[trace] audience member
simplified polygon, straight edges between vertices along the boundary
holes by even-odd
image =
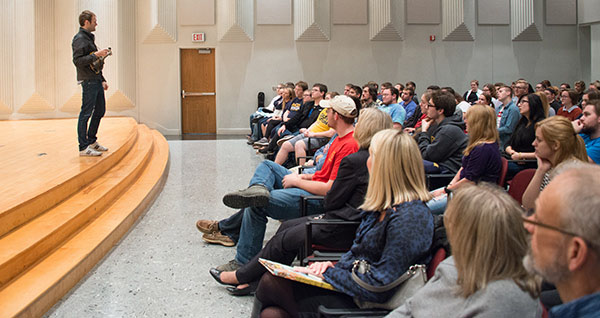
[[[563,304],[550,309],[548,317],[597,317],[600,312],[600,276],[598,270],[600,263],[600,166],[585,164],[579,167],[569,169],[558,175],[540,195],[536,203],[535,213],[525,220],[525,226],[531,235],[530,250],[524,260],[525,267],[556,286]]]
[[[584,81],[580,80],[578,81],[576,81],[574,86],[575,88],[576,93],[580,96],[584,91],[586,89],[586,85]],[[573,101],[573,103],[577,103],[577,101]]]
[[[377,97],[377,90],[375,86],[370,84],[363,85],[361,99],[362,108],[378,107],[377,106],[379,105],[376,103]]]
[[[394,87],[391,87],[382,89],[382,105],[379,106],[379,109],[382,110],[390,115],[394,124],[394,128],[401,129],[403,124],[406,117],[406,112],[404,108],[398,104],[396,102],[398,98],[398,90]]]
[[[272,138],[282,123],[286,122],[295,116],[302,109],[302,100],[295,98],[294,90],[288,87],[282,88],[282,101],[283,109],[281,115],[275,114],[265,122],[261,126],[263,138],[253,144],[263,147],[258,150],[266,150],[266,146],[269,144],[268,137]]]
[[[516,105],[521,98],[521,97],[529,94],[529,84],[526,80],[522,79],[520,79],[515,82],[514,95],[513,100]]]
[[[522,197],[522,204],[526,209],[530,209],[534,207],[534,203],[540,193],[551,180],[551,170],[568,160],[574,160],[587,161],[588,157],[586,151],[585,144],[582,138],[576,134],[572,124],[568,120],[560,116],[556,116],[544,120],[536,124],[535,135],[535,141],[532,143],[535,148],[535,157],[537,160],[537,168],[534,175]]]
[[[472,104],[476,103],[479,97],[483,92],[478,88],[479,82],[476,80],[474,80],[470,82],[470,90],[466,91],[463,96],[463,99],[470,104]],[[465,110],[462,111],[465,112]]]
[[[431,97],[431,93],[425,92],[421,97],[418,110],[413,114],[412,118],[407,119],[405,122],[405,126],[404,131],[411,134],[418,134],[421,130],[422,121],[427,117],[427,113],[428,103]]]
[[[362,94],[362,90],[361,87],[354,85],[353,84],[349,91],[348,96],[358,98],[360,99]]]
[[[476,104],[470,108],[465,117],[465,122],[468,134],[468,145],[464,151],[464,155],[462,159],[462,166],[451,181],[446,187],[433,191],[434,198],[427,203],[432,213],[437,214],[443,213],[446,207],[448,193],[460,188],[466,184],[475,183],[482,181],[497,183],[501,173],[502,167],[502,162],[498,142],[498,134],[495,121],[496,120],[495,111],[490,107]]]
[[[595,81],[591,83],[590,82],[589,89],[591,89],[600,90],[600,80],[597,80]]]
[[[519,121],[520,117],[519,110],[512,99],[512,91],[510,87],[506,86],[501,86],[498,91],[498,99],[503,104],[496,110],[497,120],[497,124],[500,142],[500,149],[504,150],[506,147]]]
[[[275,87],[276,94],[268,105],[264,107],[257,109],[257,111],[250,115],[250,122],[251,134],[247,136],[248,144],[252,145],[257,141],[261,139],[262,133],[261,125],[273,116],[280,116],[282,111],[282,90],[285,84],[281,83]]]
[[[566,117],[572,121],[576,119],[580,116],[582,112],[581,108],[579,108],[577,104],[579,100],[579,94],[574,90],[568,89],[561,92],[561,100],[563,105],[556,114],[562,116]]]
[[[360,220],[360,214],[357,208],[363,203],[369,178],[366,163],[369,156],[369,148],[371,140],[374,134],[384,129],[392,128],[391,117],[376,108],[362,109],[353,135],[360,147],[359,151],[342,159],[336,179],[325,197],[324,204],[325,215],[303,217],[285,221],[261,251],[247,263],[236,271],[228,271],[222,272],[217,269],[212,269],[211,273],[219,283],[238,285],[237,288],[228,288],[229,292],[235,295],[249,294],[253,289],[248,283],[257,282],[267,270],[259,263],[258,258],[263,258],[286,264],[291,264],[295,257],[304,246],[306,231],[305,223],[315,218],[334,219],[341,219],[351,221]],[[325,245],[335,248],[350,248],[355,235],[356,227],[345,225],[320,225],[314,227],[311,233],[313,243]],[[218,231],[218,221],[200,220],[203,229]]]
[[[405,117],[407,119],[412,117],[417,107],[417,105],[413,100],[414,94],[414,90],[411,88],[405,88],[402,92],[400,105],[404,108],[406,112]]]
[[[575,130],[583,139],[586,149],[589,161],[600,165],[600,99],[594,99],[587,102],[581,117],[573,122],[573,126]]]
[[[454,116],[456,105],[456,100],[454,96],[446,92],[434,93],[429,101],[427,111],[427,118],[422,121],[422,130],[417,136],[419,147],[424,163],[426,173],[448,173],[455,174],[460,169],[463,152],[468,143],[468,139],[463,130],[464,124],[462,120],[462,116]]]
[[[491,102],[493,103],[493,107],[497,110],[502,104],[497,98],[497,91],[496,86],[488,83],[483,86],[482,92],[485,93],[489,94],[491,97]]]
[[[571,88],[570,84],[566,83],[561,83],[560,88],[560,90],[564,90],[569,89]]]
[[[561,106],[561,104],[556,100],[558,91],[555,87],[551,86],[547,87],[544,91],[552,109],[555,111],[555,115],[557,113]]]
[[[392,282],[402,275],[411,265],[426,263],[430,257],[428,252],[432,242],[433,232],[433,217],[423,202],[431,198],[426,188],[422,162],[413,139],[401,131],[389,129],[377,133],[373,138],[370,150],[371,155],[367,162],[370,176],[365,202],[360,206],[364,211],[352,248],[335,264],[328,262],[317,262],[303,269],[308,273],[321,277],[327,282],[333,285],[338,291],[333,291],[273,276],[268,273],[263,275],[257,291],[254,312],[261,312],[261,316],[276,317],[294,317],[316,313],[319,304],[326,304],[337,307],[357,308],[354,300],[384,303],[393,295],[397,288],[381,293],[370,292],[359,286],[351,277],[355,262],[360,261],[369,266],[369,271],[355,271],[357,277],[370,285],[383,286]]]
[[[581,106],[582,112],[585,108],[585,107],[590,100],[600,99],[600,90],[594,89],[587,89],[583,94],[581,100]]]
[[[489,106],[495,109],[495,107],[493,103],[492,102],[492,96],[485,92],[480,95],[478,100],[477,103],[481,105]]]
[[[547,96],[544,92],[545,91],[536,91],[534,94],[538,96],[542,102],[543,107],[544,111],[545,117],[551,117],[556,115],[555,111],[550,106]]]
[[[524,267],[522,260],[528,249],[526,232],[522,225],[522,212],[517,203],[499,187],[489,184],[482,184],[478,186],[472,185],[459,189],[453,197],[444,216],[446,231],[453,255],[439,264],[432,279],[402,306],[385,317],[397,318],[404,317],[512,317],[536,317],[541,310],[536,299],[539,293],[538,281]]]

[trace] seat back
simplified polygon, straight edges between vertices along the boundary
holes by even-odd
[[[508,194],[511,195],[520,205],[522,202],[522,197],[524,192],[529,184],[535,173],[536,169],[526,169],[521,171],[515,175],[511,182],[508,190]]]
[[[426,270],[427,278],[428,280],[432,278],[438,265],[446,258],[446,252],[444,248],[439,248],[435,253],[432,259],[428,265]]]
[[[500,187],[504,187],[506,177],[508,169],[508,161],[506,158],[502,157],[501,156],[502,166],[500,176],[498,180],[498,184]]]

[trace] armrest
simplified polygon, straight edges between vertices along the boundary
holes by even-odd
[[[453,178],[454,178],[455,174],[426,174],[426,183],[429,191],[431,191],[444,186],[448,185]]]
[[[536,163],[537,165],[537,160],[532,159],[516,160],[508,159],[510,160],[506,160],[510,163],[522,164],[531,163]]]
[[[328,308],[323,305],[319,305],[318,311],[319,317],[337,317],[341,316],[348,317],[383,317],[387,315],[389,311],[381,309],[346,309]]]
[[[307,207],[308,201],[322,201],[324,200],[324,196],[312,195],[301,195],[300,198],[300,208],[301,216],[307,216]]]

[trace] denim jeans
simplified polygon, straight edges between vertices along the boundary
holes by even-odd
[[[260,184],[266,187],[270,192],[270,197],[268,205],[260,208],[256,207],[249,207],[244,210],[235,260],[241,264],[245,264],[261,250],[263,242],[268,217],[280,220],[295,218],[300,217],[300,195],[312,195],[309,192],[298,188],[293,188],[283,189],[282,182],[284,176],[292,172],[282,166],[271,161],[263,161],[257,168],[250,182],[250,185]],[[312,214],[324,213],[320,202],[309,202],[308,211]]]
[[[430,209],[432,214],[436,215],[443,214],[445,211],[447,204],[447,195],[438,198],[434,198],[425,203],[429,209]],[[435,189],[437,190],[432,191],[432,193],[438,190],[440,189]]]
[[[89,145],[97,141],[96,136],[101,119],[105,113],[105,98],[104,91],[101,80],[84,80],[82,83],[82,106],[78,121],[78,133],[79,151],[84,150]]]
[[[239,235],[243,216],[244,212],[243,208],[229,217],[218,222],[219,229],[222,234],[227,236],[235,242],[237,243],[239,239]]]

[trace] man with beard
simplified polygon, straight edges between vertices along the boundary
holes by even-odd
[[[563,172],[554,178],[537,199],[535,213],[524,220],[526,229],[531,233],[531,248],[524,260],[524,265],[529,271],[537,273],[547,281],[555,285],[563,303],[550,309],[550,317],[597,317],[600,312],[600,276],[597,271],[600,267],[600,167],[590,164],[581,164],[565,167]]]
[[[591,162],[599,164],[600,162],[600,116],[599,118],[600,110],[600,100],[597,99],[588,101],[585,106],[581,117],[573,122],[573,127],[578,134],[579,132],[585,143],[588,158]]]

